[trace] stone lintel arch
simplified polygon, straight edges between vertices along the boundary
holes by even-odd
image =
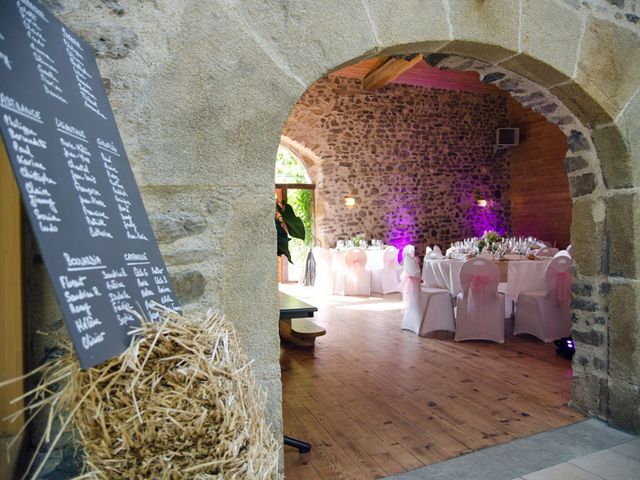
[[[225,313],[237,326],[262,386],[268,393],[268,409],[276,431],[281,427],[281,397],[277,324],[275,237],[273,230],[273,178],[275,154],[286,117],[306,88],[324,74],[361,59],[384,54],[420,52],[442,56],[444,63],[456,57],[475,60],[534,81],[561,101],[587,131],[579,130],[596,156],[575,155],[568,163],[572,178],[593,173],[594,191],[574,199],[572,233],[577,264],[574,315],[586,334],[578,341],[585,359],[576,354],[573,400],[580,409],[630,429],[640,430],[640,248],[635,233],[640,230],[640,75],[638,27],[625,17],[634,14],[597,0],[335,0],[330,1],[244,0],[134,2],[116,16],[102,2],[86,0],[58,0],[50,2],[56,14],[102,52],[99,63],[103,76],[111,80],[110,99],[149,212],[189,213],[202,219],[202,228],[190,236],[160,243],[165,255],[180,249],[207,249],[211,254],[191,264],[171,266],[173,272],[197,270],[207,279],[205,294],[187,305],[187,312],[214,307]],[[128,37],[123,40],[123,29],[136,35],[136,47]]]

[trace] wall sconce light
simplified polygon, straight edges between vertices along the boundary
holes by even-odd
[[[478,189],[475,189],[473,193],[473,197],[475,201],[479,207],[483,208],[487,206],[487,201],[484,197],[483,193]]]
[[[344,198],[344,205],[347,207],[351,207],[355,206],[356,202],[356,199],[353,197],[347,196],[345,197]]]

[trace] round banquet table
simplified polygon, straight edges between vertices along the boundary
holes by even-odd
[[[524,291],[537,290],[542,290],[546,289],[545,276],[545,270],[552,258],[546,258],[541,260],[519,260],[499,261],[493,262],[498,265],[501,275],[500,283],[507,285],[500,285],[499,290],[509,296],[513,301],[517,300],[519,294]],[[447,289],[455,296],[462,291],[459,278],[460,271],[466,260],[446,259],[431,259],[425,258],[422,275],[422,282],[427,287],[442,288]]]

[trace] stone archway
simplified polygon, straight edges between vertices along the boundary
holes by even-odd
[[[189,297],[187,311],[216,307],[235,322],[255,367],[257,378],[268,394],[268,407],[275,429],[279,430],[281,397],[278,356],[275,241],[272,228],[274,158],[283,125],[291,108],[311,82],[345,64],[373,56],[412,52],[470,58],[522,75],[553,93],[583,123],[585,142],[591,137],[597,156],[574,156],[568,163],[575,172],[576,189],[593,179],[594,191],[574,198],[572,236],[577,266],[574,307],[576,322],[584,329],[575,363],[573,401],[578,408],[629,429],[640,429],[640,249],[634,235],[640,227],[640,143],[640,63],[632,61],[640,52],[637,12],[594,0],[576,2],[557,0],[359,0],[331,2],[271,0],[266,2],[232,0],[168,2],[137,2],[128,6],[88,0],[48,0],[53,12],[96,47],[115,114],[148,210],[178,227],[179,237],[159,235],[163,254],[180,259],[169,266],[175,275],[206,280],[200,293]],[[51,309],[31,313],[36,324],[60,314]],[[38,273],[32,292],[48,281]]]

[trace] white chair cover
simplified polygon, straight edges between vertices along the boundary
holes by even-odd
[[[405,309],[401,328],[423,336],[430,332],[440,330],[455,331],[455,325],[451,293],[446,289],[421,286],[421,276],[419,264],[413,255],[406,255],[403,259],[402,290]]]
[[[402,269],[398,262],[398,248],[391,246],[385,248],[382,258],[383,264],[383,269],[371,270],[371,291],[384,294],[401,291],[400,284],[400,276]]]
[[[450,292],[446,289],[432,288],[421,286],[421,308],[424,313],[418,333],[419,336],[424,336],[430,332],[441,330],[455,332],[455,325],[453,305],[453,299]]]
[[[518,296],[514,326],[514,335],[525,333],[533,335],[547,343],[560,338],[569,336],[571,328],[571,314],[570,310],[572,274],[571,270],[572,262],[571,258],[566,256],[560,256],[550,261],[545,273],[546,289],[523,292]]]
[[[409,330],[417,334],[419,333],[424,311],[421,302],[421,274],[419,265],[416,260],[412,255],[408,255],[403,251],[402,295],[404,306],[404,313],[401,325],[401,329]]]
[[[560,249],[549,247],[544,247],[536,252],[536,256],[541,257],[553,257],[559,250]]]
[[[569,244],[566,249],[566,250],[572,258],[572,251],[573,249],[571,244]]]
[[[365,251],[359,248],[353,248],[348,251],[344,258],[344,267],[342,270],[344,286],[344,295],[363,295],[367,296],[371,294],[370,285],[370,272],[365,268],[367,261],[367,256]]]
[[[415,246],[411,245],[407,245],[403,248],[402,253],[402,258],[404,259],[406,255],[407,256],[415,257]]]
[[[316,274],[314,286],[319,293],[332,295],[334,293],[335,277],[335,271],[333,265],[333,258],[330,250],[319,246],[315,246],[312,251],[316,264]]]
[[[560,250],[554,255],[554,259],[556,257],[562,256],[571,257],[570,253],[566,250]]]
[[[503,295],[498,293],[497,289],[500,278],[499,268],[494,263],[479,258],[466,261],[460,271],[460,281],[463,291],[458,295],[457,304],[456,329],[455,341],[475,339],[490,340],[500,343],[504,342],[505,305]]]
[[[435,245],[432,250],[432,248],[428,246],[425,252],[425,258],[436,258],[434,259],[442,258],[443,256],[442,252],[439,246]]]

